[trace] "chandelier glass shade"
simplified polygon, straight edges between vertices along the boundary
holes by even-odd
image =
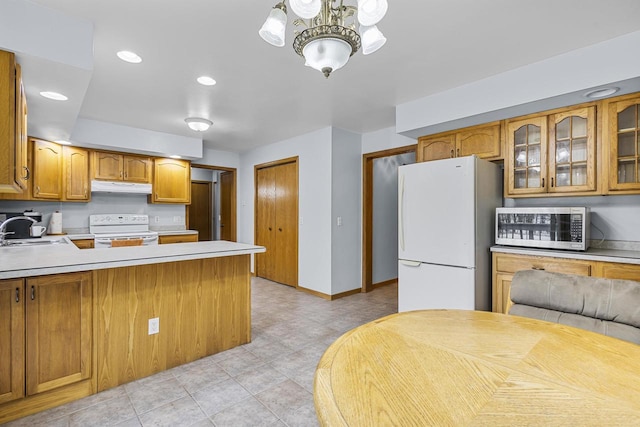
[[[345,5],[345,0],[289,0],[289,5],[298,18],[293,21],[295,27],[307,27],[303,30],[295,32],[293,47],[296,53],[305,58],[305,64],[321,72],[328,78],[331,73],[347,64],[350,57],[362,47],[365,55],[375,52],[386,43],[386,39],[376,25],[384,16],[388,7],[387,0],[351,0],[358,5]],[[282,47],[285,42],[286,17],[287,9],[284,0],[274,6],[259,33],[264,40],[275,46]],[[356,32],[356,22],[361,25]]]

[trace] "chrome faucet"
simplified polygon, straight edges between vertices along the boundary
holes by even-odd
[[[24,216],[15,216],[17,217],[12,217],[6,220],[0,224],[0,246],[6,246],[6,242],[5,237],[7,235],[14,234],[14,232],[6,232],[6,226],[10,223],[16,220],[30,220],[34,224],[38,222],[38,221],[30,217]]]

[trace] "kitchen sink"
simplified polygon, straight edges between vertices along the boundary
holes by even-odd
[[[39,246],[47,246],[61,244],[67,244],[68,242],[65,238],[44,239],[38,238],[40,239],[27,239],[5,240],[2,247],[16,247]]]

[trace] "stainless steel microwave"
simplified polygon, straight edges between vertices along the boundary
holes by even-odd
[[[533,207],[531,208],[496,208],[496,219],[495,236],[496,244],[527,247],[574,250],[585,251],[589,246],[590,216],[588,207],[556,207],[552,208]]]

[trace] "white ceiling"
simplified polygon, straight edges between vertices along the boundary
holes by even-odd
[[[256,33],[277,0],[241,1],[183,0],[31,0],[36,3],[94,24],[94,65],[87,91],[79,106],[79,117],[178,135],[203,138],[206,147],[224,150],[243,151],[329,126],[362,133],[394,126],[396,105],[442,91],[640,29],[640,0],[530,0],[526,1],[502,0],[390,0],[388,14],[378,26],[389,40],[384,47],[372,55],[355,54],[344,68],[335,72],[328,80],[319,72],[304,66],[303,61],[292,49],[293,27],[289,25],[285,48],[276,48],[265,43]],[[189,130],[183,120],[190,116],[207,117],[215,123],[204,135]],[[144,58],[138,66],[122,62],[114,54],[120,50],[133,50]],[[214,77],[219,83],[211,88],[198,85],[194,79],[202,74]],[[61,72],[57,79],[74,78]],[[29,98],[39,110],[40,101]],[[289,10],[290,23],[294,14]]]

